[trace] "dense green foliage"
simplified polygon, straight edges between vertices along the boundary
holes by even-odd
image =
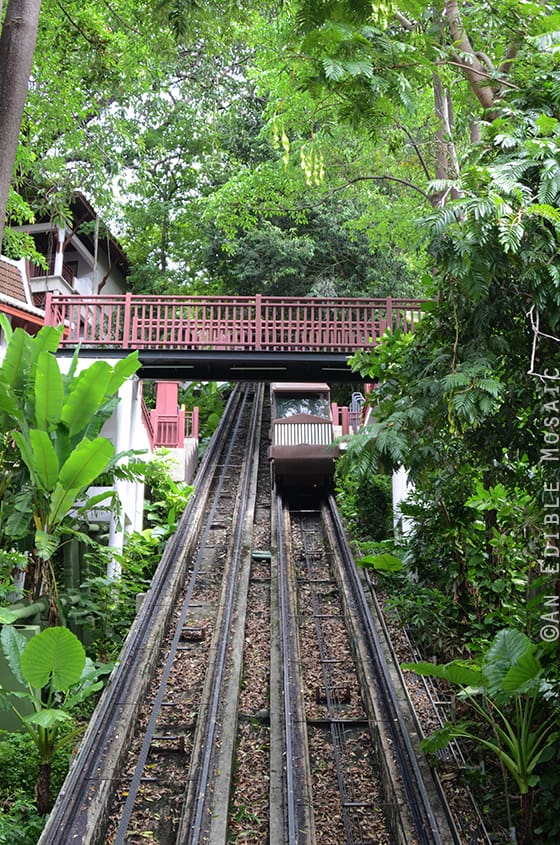
[[[87,489],[105,471],[116,465],[123,456],[115,454],[113,443],[98,434],[118,403],[117,390],[139,367],[137,354],[130,355],[112,366],[99,360],[77,375],[78,358],[75,354],[67,373],[62,373],[55,355],[63,328],[44,326],[34,338],[18,327],[13,332],[2,314],[2,326],[8,344],[0,369],[0,425],[9,434],[1,442],[2,483],[0,487],[0,547],[11,553],[14,549],[27,552],[25,592],[34,600],[44,593],[49,597],[53,619],[58,618],[57,585],[51,561],[64,536],[76,531],[82,515],[95,505],[116,497],[111,493],[84,499]]]
[[[88,651],[109,660],[116,659],[136,613],[136,598],[147,591],[163,553],[167,541],[176,529],[178,521],[193,490],[193,486],[171,479],[169,455],[163,449],[144,465],[142,476],[146,481],[143,530],[129,534],[122,552],[93,543],[87,553],[87,576],[80,585],[78,595],[71,594],[67,615],[68,625],[80,625],[89,644]],[[109,560],[116,560],[122,572],[118,580],[107,576]]]
[[[414,337],[388,336],[373,354],[356,354],[352,366],[378,381],[369,427],[350,442],[340,469],[346,516],[371,555],[383,550],[387,502],[386,477],[396,465],[405,464],[415,488],[405,508],[414,525],[397,550],[403,569],[377,576],[394,595],[389,602],[428,655],[444,661],[487,653],[499,631],[512,628],[552,645],[538,654],[547,680],[558,683],[558,576],[544,566],[556,515],[551,494],[560,480],[554,449],[559,428],[560,320],[560,116],[559,13],[554,3],[501,0],[491,4],[457,0],[385,2],[294,0],[280,4],[163,2],[155,9],[131,0],[101,5],[63,2],[65,27],[59,26],[59,3],[44,0],[36,62],[22,129],[10,209],[13,224],[46,210],[54,221],[66,215],[71,190],[84,189],[118,230],[135,265],[131,281],[136,291],[373,295],[421,293],[434,299]],[[559,756],[557,740],[544,752],[535,775],[541,788],[533,836],[546,845],[558,841],[556,779],[540,765]],[[16,495],[10,485],[18,453],[28,469],[45,433],[32,435],[31,454],[22,437],[3,442],[0,469],[0,494],[8,505]],[[160,551],[159,526],[130,542],[130,582],[123,578],[123,591],[145,582],[144,558]],[[220,413],[222,398],[215,387],[207,388],[208,423]],[[165,532],[173,520],[164,506],[153,513]],[[7,243],[13,254],[30,247],[12,232]],[[113,596],[98,572],[99,601]],[[105,642],[118,615],[110,613]],[[518,841],[531,836],[522,824]],[[93,618],[97,598],[89,593]]]
[[[546,103],[534,87],[504,97],[480,143],[464,163],[461,178],[454,181],[458,198],[426,217],[433,260],[431,291],[434,298],[414,336],[388,335],[373,353],[356,353],[352,367],[378,380],[370,425],[350,443],[344,459],[349,474],[405,465],[415,488],[403,510],[413,521],[410,534],[402,540],[403,571],[390,577],[388,606],[397,611],[428,658],[470,657],[489,648],[494,635],[509,627],[550,645],[543,649],[543,671],[548,678],[550,753],[558,753],[558,600],[560,585],[553,555],[557,545],[552,528],[559,519],[550,491],[558,490],[560,475],[556,453],[546,450],[556,442],[560,406],[556,376],[560,371],[560,293],[557,256],[560,237],[560,73],[552,68],[540,74],[540,84],[550,94]],[[532,807],[544,768],[534,765],[529,796],[514,815],[519,843],[555,841],[553,801],[541,794],[539,840],[532,824]],[[513,769],[506,766],[522,794],[528,793]],[[531,709],[530,723],[540,725],[542,713]],[[515,703],[509,703],[521,720],[526,718]]]
[[[447,746],[454,737],[468,738],[498,758],[504,777],[504,792],[508,813],[508,825],[512,826],[509,790],[507,775],[513,779],[520,798],[520,823],[516,840],[523,843],[532,843],[534,787],[539,784],[539,766],[546,754],[559,739],[558,706],[557,696],[551,696],[552,686],[550,680],[543,676],[542,650],[520,631],[513,629],[503,629],[498,633],[478,664],[458,660],[442,665],[425,662],[406,664],[402,667],[418,674],[441,678],[461,688],[460,699],[476,717],[474,724],[467,718],[448,723],[422,742],[426,751],[434,753]]]
[[[39,759],[32,738],[26,733],[17,732],[11,733],[1,732],[0,737],[0,800],[2,808],[0,815],[0,845],[35,845],[44,825],[44,818],[37,811],[33,799],[34,787],[39,771]],[[61,749],[53,760],[52,771],[52,792],[59,790],[67,773],[70,750]]]
[[[57,752],[71,744],[82,730],[76,724],[71,712],[86,699],[103,687],[100,676],[110,671],[110,667],[103,666],[97,667],[86,656],[84,648],[78,639],[67,627],[49,627],[28,639],[11,624],[4,624],[1,634],[1,645],[7,662],[15,678],[21,686],[21,690],[0,687],[0,705],[12,711],[34,744],[39,758],[39,768],[35,787],[38,812],[44,814],[52,809],[51,786],[51,767]],[[31,706],[31,713],[26,713],[21,706],[26,703]]]

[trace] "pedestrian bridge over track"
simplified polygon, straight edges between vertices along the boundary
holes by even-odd
[[[255,381],[364,381],[348,369],[347,357],[357,350],[372,348],[387,329],[412,331],[420,320],[423,300],[414,299],[304,298],[270,297],[258,294],[250,297],[108,295],[86,296],[49,294],[45,304],[47,324],[65,326],[60,351],[71,353],[79,345],[81,356],[116,357],[138,349],[142,368],[139,374],[144,378],[165,379]]]

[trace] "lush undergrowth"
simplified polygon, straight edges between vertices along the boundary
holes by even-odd
[[[39,768],[39,759],[33,742],[27,734],[22,732],[0,732],[0,845],[35,845],[44,824],[44,818],[38,813],[35,802],[34,790]],[[55,756],[52,771],[52,788],[55,795],[59,790],[67,773],[71,751],[61,752]]]
[[[411,492],[403,510],[409,519],[407,535],[394,537],[392,528],[382,516],[390,511],[390,485],[386,474],[373,472],[363,476],[339,474],[336,498],[359,555],[376,568],[373,574],[387,612],[405,628],[427,662],[418,670],[436,676],[456,693],[456,718],[426,744],[426,752],[435,765],[439,760],[433,752],[455,737],[463,737],[474,765],[463,776],[476,795],[489,826],[500,842],[521,841],[542,845],[555,845],[559,840],[560,749],[557,688],[556,642],[546,643],[537,637],[542,624],[543,584],[535,572],[535,542],[539,526],[539,506],[530,492],[535,473],[526,474],[529,484],[520,484],[526,468],[520,466],[510,487],[498,484],[486,489],[471,472],[448,474],[443,467],[433,474],[434,484]],[[437,500],[437,484],[445,485],[446,497],[453,514]],[[515,840],[502,832],[515,830]]]
[[[136,596],[147,590],[160,560],[167,540],[176,528],[177,521],[188,500],[193,488],[172,480],[167,459],[164,452],[149,464],[146,471],[147,495],[144,513],[145,526],[143,531],[132,533],[118,559],[122,576],[117,580],[107,577],[107,563],[112,552],[105,546],[92,544],[87,554],[88,577],[82,583],[78,602],[74,594],[66,620],[68,625],[81,633],[89,655],[93,660],[109,662],[116,659],[136,614]],[[38,813],[35,790],[39,765],[37,749],[28,734],[19,732],[0,732],[0,845],[35,845],[46,818]],[[56,797],[67,772],[72,751],[72,747],[57,752],[52,767],[51,792]],[[94,697],[80,703],[73,715],[85,728],[98,698]]]

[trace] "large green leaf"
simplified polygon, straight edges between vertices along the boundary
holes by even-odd
[[[504,690],[504,678],[525,654],[533,654],[535,646],[524,633],[515,629],[502,629],[495,637],[490,647],[485,655],[482,667],[484,676],[486,678],[489,692],[493,694]]]
[[[91,419],[105,400],[107,388],[112,371],[110,365],[103,361],[97,361],[79,375],[63,406],[61,413],[61,419],[67,426],[71,437],[86,428]]]
[[[4,335],[7,344],[9,344],[13,334],[13,330],[10,322],[6,314],[0,312],[0,328]]]
[[[28,641],[21,656],[21,671],[26,681],[35,689],[40,689],[46,686],[51,680],[54,688],[63,692],[79,681],[86,661],[86,657],[84,649],[78,638],[68,629],[64,627],[50,627]]]
[[[114,365],[111,377],[107,387],[107,396],[117,392],[121,385],[140,368],[140,362],[138,356],[138,352],[134,351],[125,358],[121,359]]]
[[[48,533],[42,529],[38,529],[35,534],[34,542],[37,555],[43,560],[49,560],[54,554],[60,542],[58,535]]]
[[[12,438],[16,445],[24,462],[28,468],[33,481],[37,479],[35,472],[35,461],[32,446],[26,437],[19,431],[13,431],[11,434]]]
[[[36,335],[30,339],[36,354],[39,355],[43,352],[56,352],[64,330],[62,326],[41,326]]]
[[[46,430],[57,424],[60,420],[64,397],[62,378],[57,360],[52,353],[44,351],[38,356],[35,374],[35,410],[36,424],[39,429]]]
[[[18,617],[8,608],[0,608],[0,625],[7,625],[11,624],[16,621]]]
[[[82,488],[72,488],[68,490],[58,482],[50,498],[49,511],[48,518],[49,530],[54,530],[58,524],[62,521],[69,511],[73,506],[81,492]],[[38,539],[41,544],[43,539],[40,535]],[[45,547],[43,543],[42,547]]]
[[[60,483],[66,490],[87,488],[103,472],[114,454],[114,445],[104,437],[98,437],[93,440],[84,439],[78,444],[69,456],[60,470],[59,479]]]
[[[0,370],[0,414],[4,415],[12,421],[17,422],[20,426],[24,425],[24,415],[22,407],[12,389],[9,385],[2,380],[2,374]]]
[[[57,482],[59,470],[59,462],[52,442],[47,432],[43,430],[31,429],[29,435],[31,445],[33,453],[34,472],[44,490],[48,492],[53,490]]]
[[[29,356],[26,341],[26,333],[21,329],[17,327],[14,331],[6,350],[5,356],[1,366],[2,375],[5,382],[15,390],[21,392],[23,384],[24,375],[29,365]]]
[[[372,554],[356,559],[356,565],[365,568],[372,568],[378,571],[387,572],[394,572],[401,571],[403,567],[402,560],[393,555],[386,553],[374,555]]]
[[[511,667],[503,677],[502,684],[504,691],[512,693],[522,692],[532,685],[532,682],[538,681],[543,671],[540,662],[532,651],[525,651]]]
[[[28,507],[24,509],[17,507],[9,514],[8,518],[2,527],[6,535],[15,539],[19,539],[27,535],[30,529],[30,524],[32,516],[32,496],[30,491],[26,491],[23,495],[27,498],[29,503]]]
[[[58,482],[52,494],[49,511],[49,524],[51,528],[60,523],[82,492],[93,483],[98,476],[105,470],[114,454],[114,447],[107,439],[100,437],[93,440],[82,440],[72,452],[60,470]]]
[[[89,422],[79,435],[90,439],[95,438],[100,432],[103,425],[112,415],[120,401],[118,396],[114,396],[102,403]]]
[[[54,353],[57,351],[63,330],[62,326],[55,327],[53,326],[43,326],[37,334],[33,337],[27,336],[32,357],[32,362],[36,361],[42,352],[49,352]]]
[[[60,425],[50,433],[54,447],[60,466],[64,464],[68,457],[71,453],[75,445],[72,441],[65,426]]]
[[[44,728],[52,728],[63,723],[74,722],[73,718],[70,714],[63,710],[57,709],[50,709],[46,708],[24,717],[23,721],[27,724],[30,724]]]
[[[24,635],[11,625],[4,625],[1,632],[0,637],[3,652],[10,668],[18,681],[23,684],[25,683],[21,668],[21,656],[26,646],[28,641]]]
[[[478,687],[481,685],[482,677],[481,671],[477,666],[470,665],[458,660],[445,664],[435,664],[425,661],[421,661],[417,663],[407,663],[401,664],[401,668],[406,671],[411,671],[417,674],[425,676],[442,678],[452,683],[465,687],[469,686]]]

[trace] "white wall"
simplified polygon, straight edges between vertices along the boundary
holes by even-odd
[[[407,498],[414,488],[408,477],[408,473],[404,467],[400,466],[398,470],[393,473],[392,482],[393,516],[393,524],[394,534],[396,539],[405,536],[410,533],[413,523],[410,518],[403,516],[401,509],[401,505]]]

